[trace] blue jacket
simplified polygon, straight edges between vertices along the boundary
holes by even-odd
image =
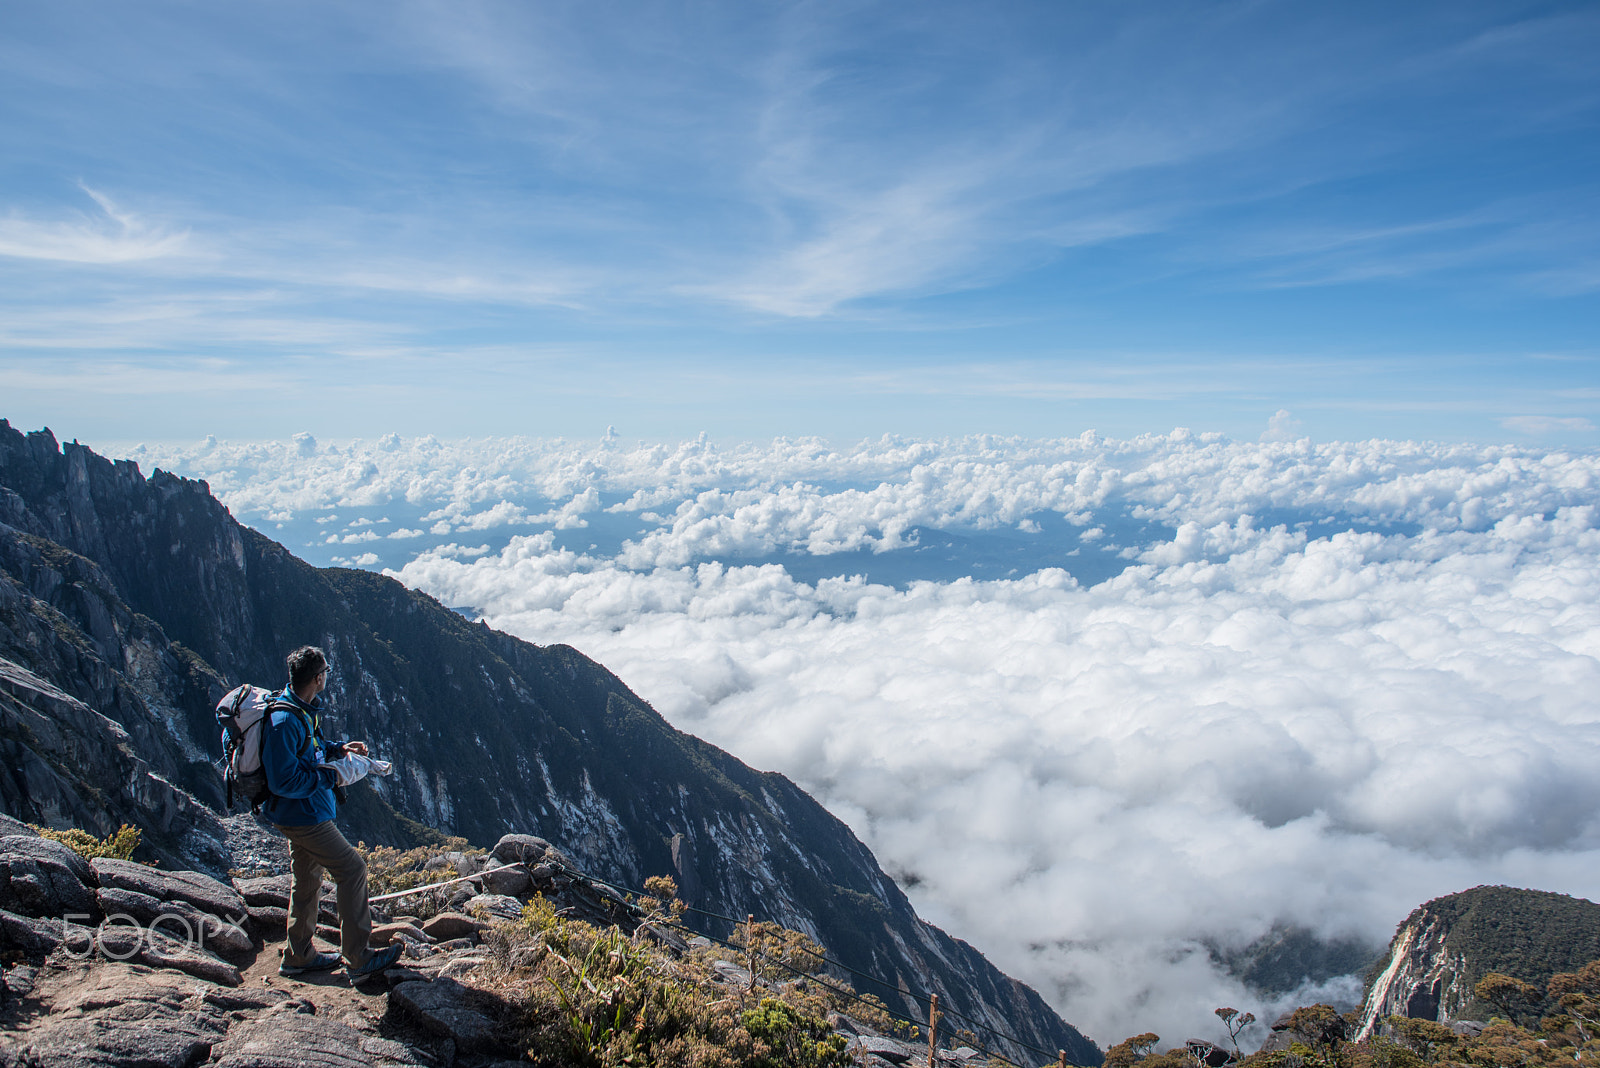
[[[320,696],[308,704],[299,700],[290,686],[274,699],[291,703],[306,713],[313,725],[309,739],[304,719],[294,711],[280,710],[272,712],[262,742],[262,760],[271,796],[262,804],[262,812],[269,821],[277,825],[301,827],[314,825],[335,818],[336,802],[333,790],[338,778],[332,769],[318,767],[319,762],[342,752],[342,744],[325,742],[320,733]]]

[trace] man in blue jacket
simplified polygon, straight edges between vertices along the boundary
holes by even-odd
[[[308,645],[288,654],[289,685],[274,699],[263,741],[262,760],[271,797],[261,805],[264,814],[290,842],[292,881],[287,937],[279,974],[289,976],[337,968],[341,957],[352,980],[380,972],[397,961],[403,949],[398,943],[374,952],[368,945],[372,929],[365,862],[335,826],[337,773],[332,768],[318,766],[347,752],[368,753],[363,742],[329,743],[321,737],[319,715],[329,667],[324,652]],[[318,952],[314,943],[324,869],[336,883],[342,954]]]

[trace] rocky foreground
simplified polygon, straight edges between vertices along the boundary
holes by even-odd
[[[14,821],[0,816],[0,1032],[0,1068],[77,1065],[260,1068],[281,1065],[481,1066],[526,1061],[506,989],[539,947],[513,943],[496,934],[518,923],[534,894],[563,916],[638,930],[637,912],[615,895],[572,875],[548,842],[527,835],[506,835],[490,854],[441,854],[431,866],[481,873],[453,886],[374,905],[374,946],[401,940],[407,948],[401,964],[356,986],[339,971],[288,978],[277,975],[287,915],[289,877],[284,873],[223,881],[192,871],[168,871],[109,857],[90,860]],[[874,1031],[859,1020],[836,1014],[828,1018],[857,1063],[883,1068],[925,1058],[926,1049]],[[709,968],[707,998],[761,996],[772,983],[727,959]],[[319,933],[332,947],[338,944],[331,885],[325,884]],[[705,947],[707,942],[652,928],[651,934],[677,953]],[[282,868],[284,857],[257,836],[254,860],[268,868]],[[974,1049],[939,1050],[941,1063],[985,1065]]]

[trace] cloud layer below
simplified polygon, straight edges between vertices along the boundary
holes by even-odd
[[[144,460],[207,477],[243,519],[323,515],[330,537],[412,545],[397,577],[532,641],[571,643],[607,665],[678,726],[797,781],[857,830],[930,920],[974,943],[1104,1044],[1150,1028],[1172,1041],[1213,1034],[1215,1006],[1271,1008],[1217,969],[1205,946],[1240,947],[1282,922],[1381,944],[1412,907],[1433,896],[1492,881],[1594,896],[1600,853],[1600,501],[1600,456],[1407,442],[1242,444],[1179,432],[1131,440],[869,442],[845,451],[806,441],[747,446],[405,441],[145,449]],[[979,546],[1004,538],[1033,556],[1013,577],[878,584],[844,574],[799,582],[798,564],[914,555],[935,530]],[[1116,562],[1105,582],[1078,582],[1085,554]],[[403,529],[375,521],[403,506],[428,517]]]

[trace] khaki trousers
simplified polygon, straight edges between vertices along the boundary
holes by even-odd
[[[336,900],[341,932],[341,954],[348,968],[360,968],[373,954],[368,945],[373,925],[368,900],[366,863],[330,820],[310,826],[277,826],[290,843],[292,882],[284,962],[291,966],[304,966],[317,954],[312,941],[316,931],[324,870],[336,885]]]

